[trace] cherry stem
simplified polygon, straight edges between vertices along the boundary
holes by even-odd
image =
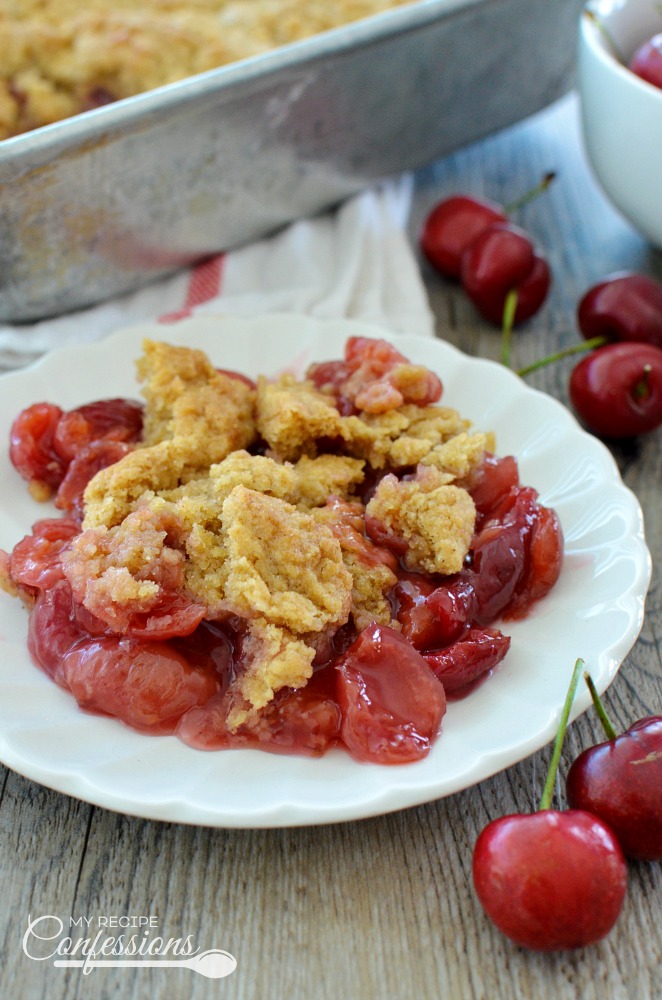
[[[539,811],[550,809],[558,767],[570,713],[581,674],[585,666],[584,659],[578,658],[575,663],[570,683],[562,710],[553,750],[548,769],[547,776],[540,802]]]
[[[510,367],[510,352],[512,332],[518,300],[518,294],[516,289],[511,289],[507,294],[504,303],[502,326],[501,357],[501,363],[507,367]]]
[[[540,182],[528,191],[513,201],[507,204],[502,210],[507,217],[511,215],[546,191],[557,175],[555,171],[550,171],[544,175]]]
[[[605,710],[599,694],[589,673],[584,671],[584,679],[589,689],[595,710],[599,717],[605,734],[610,741],[616,740],[618,735],[611,722]]]
[[[517,370],[517,374],[521,376],[527,375],[550,364],[570,356],[589,351],[608,343],[608,339],[603,336],[598,336],[566,348],[537,360],[529,365]]]
[[[627,65],[627,62],[617,43],[601,18],[594,12],[589,9],[584,9],[584,16],[593,23],[605,40],[611,50],[613,56],[623,65]]]

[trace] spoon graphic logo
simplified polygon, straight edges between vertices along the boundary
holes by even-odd
[[[188,968],[197,973],[211,979],[219,979],[227,976],[234,972],[237,966],[237,961],[230,953],[220,950],[212,949],[189,958],[175,959],[104,959],[70,960],[56,959],[53,964],[57,967],[82,967],[85,975],[89,974],[93,968],[112,967],[137,968],[141,967],[160,968]]]
[[[216,950],[212,949],[197,956],[188,963],[188,967],[208,978],[219,979],[227,976],[234,972],[237,966],[237,961],[230,953],[220,950]]]
[[[194,945],[190,937],[178,938],[150,937],[150,929],[157,926],[157,917],[124,917],[70,918],[71,925],[81,927],[85,921],[85,931],[89,936],[71,937],[66,934],[64,923],[60,917],[51,914],[34,918],[28,917],[28,925],[23,938],[23,949],[25,956],[35,961],[52,961],[53,966],[59,968],[79,968],[85,977],[97,968],[187,968],[209,979],[222,979],[233,973],[237,967],[237,960],[231,953],[220,949],[211,949],[201,952]],[[130,928],[139,932],[111,936],[106,932],[107,927]]]

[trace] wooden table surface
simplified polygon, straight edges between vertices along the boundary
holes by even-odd
[[[549,746],[511,769],[447,799],[379,818],[332,826],[261,831],[210,829],[147,821],[111,813],[46,789],[3,768],[0,805],[1,997],[24,1000],[77,1000],[81,998],[231,998],[235,1000],[419,1000],[486,1000],[654,998],[660,996],[662,968],[662,864],[630,864],[627,903],[615,929],[604,942],[576,953],[534,954],[514,946],[490,925],[473,894],[470,874],[473,843],[489,818],[536,807],[549,755]],[[520,366],[575,340],[574,309],[581,292],[609,272],[627,268],[662,277],[662,254],[650,248],[608,205],[591,175],[581,146],[575,98],[571,96],[530,120],[445,159],[419,174],[410,230],[414,241],[426,212],[439,198],[461,190],[507,203],[550,169],[559,175],[546,195],[522,210],[519,220],[547,250],[555,280],[549,303],[514,340],[515,361]],[[238,959],[237,971],[224,980],[212,981],[185,969],[96,969],[91,976],[26,959],[20,948],[29,914],[156,915],[161,933],[229,951]],[[607,709],[621,729],[643,715],[662,712],[661,502],[662,429],[640,440],[611,448],[625,480],[641,501],[654,568],[643,631],[606,696]],[[462,294],[422,266],[441,336],[473,355],[498,358],[500,335],[481,322]],[[599,726],[590,712],[570,727],[562,768],[584,747],[600,739]],[[529,383],[565,402],[570,360],[528,376]]]

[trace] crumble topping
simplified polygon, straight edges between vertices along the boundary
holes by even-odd
[[[462,432],[441,443],[434,446],[421,460],[421,464],[425,466],[433,466],[446,473],[454,479],[459,480],[466,478],[481,462],[486,452],[494,450],[494,438],[492,434],[479,433],[471,434]]]
[[[313,457],[330,442],[341,441],[343,450],[377,468],[388,466],[400,468],[421,463],[439,446],[468,431],[470,424],[453,409],[439,406],[419,406],[410,403],[375,414],[363,412],[346,416],[340,415],[330,394],[317,389],[310,381],[296,382],[292,376],[284,375],[276,383],[261,379],[258,383],[256,418],[257,429],[269,446],[271,453],[281,461],[294,459],[302,453]],[[477,441],[470,446],[476,465],[480,448]],[[438,458],[430,456],[430,465],[443,461],[443,455]],[[484,452],[488,438],[485,434],[482,439]]]
[[[246,448],[254,441],[256,433],[253,415],[255,393],[246,382],[217,371],[201,351],[145,340],[143,356],[137,364],[138,375],[142,382],[145,399],[143,444],[114,464],[100,471],[89,483],[84,494],[86,527],[118,525],[145,492],[173,489],[181,483],[208,473],[210,464],[219,462],[234,450]]]
[[[130,513],[119,526],[109,529],[103,526],[87,530],[74,537],[69,548],[62,554],[62,566],[71,586],[74,598],[96,616],[119,631],[126,627],[132,613],[144,613],[152,609],[158,601],[164,588],[175,590],[182,586],[184,555],[167,544],[167,533],[162,522],[149,510],[141,510]]]
[[[267,443],[272,453],[282,461],[295,459],[302,455],[314,456],[317,452],[317,441],[335,438],[341,435],[342,420],[331,396],[318,390],[309,381],[297,382],[293,376],[285,374],[273,383],[264,378],[259,378],[257,388],[256,423],[258,431]]]
[[[243,642],[242,651],[246,664],[237,681],[235,698],[227,718],[228,729],[234,730],[248,721],[272,700],[275,693],[284,687],[297,688],[304,686],[313,673],[312,662],[316,651],[301,639],[262,618],[250,621],[248,632]]]
[[[411,404],[407,404],[399,408],[376,416],[365,414],[354,415],[343,418],[342,436],[350,453],[363,458],[373,467],[380,469],[391,467],[399,469],[418,464],[438,445],[445,442],[468,429],[469,423],[453,409],[435,406],[421,407]]]
[[[143,442],[148,446],[175,439],[183,439],[188,442],[192,453],[191,464],[203,468],[219,461],[232,451],[249,445],[256,438],[253,420],[254,392],[246,382],[215,369],[202,351],[146,340],[143,344],[143,355],[136,367],[146,402],[143,421]]]
[[[364,534],[364,505],[358,501],[346,502],[337,497],[330,497],[326,505],[313,511],[313,515],[318,522],[328,525],[340,544],[343,560],[352,578],[351,617],[357,630],[361,630],[372,622],[387,624],[397,628],[399,623],[392,621],[392,609],[387,595],[397,582],[397,576],[394,571],[395,557],[387,558],[390,554],[374,545]]]
[[[225,599],[229,610],[243,617],[249,618],[260,616],[295,633],[316,632],[328,624],[340,625],[347,620],[352,580],[342,561],[340,546],[330,530],[286,502],[237,486],[223,503],[222,520],[227,556],[226,562]]]
[[[130,514],[139,498],[146,492],[173,488],[185,479],[185,472],[191,452],[187,440],[176,439],[172,441],[165,441],[151,447],[139,448],[129,453],[119,461],[98,472],[88,484],[84,491],[85,529],[100,526],[111,527],[120,524],[124,518]]]
[[[453,574],[461,570],[472,540],[476,515],[475,505],[469,493],[461,487],[448,485],[446,475],[431,467],[421,467],[413,480],[399,481],[394,474],[388,474],[381,480],[373,497],[367,507],[367,514],[375,518],[392,534],[407,541],[408,547],[404,557],[405,565],[411,570],[442,574]]]
[[[0,9],[0,139],[254,55],[405,3],[410,0],[341,0],[332,4],[319,0],[233,0],[186,0],[117,0],[110,6],[103,0],[86,0],[84,6],[76,0],[11,0]]]
[[[323,505],[331,495],[347,499],[355,487],[363,483],[365,463],[363,460],[335,454],[322,454],[313,459],[303,455],[297,462],[295,468],[298,479],[298,495],[290,501],[302,508],[315,508]]]
[[[260,377],[255,391],[245,380],[217,371],[203,352],[147,340],[137,368],[145,399],[144,438],[130,453],[95,475],[85,489],[83,530],[63,556],[63,567],[75,597],[88,611],[120,631],[132,615],[158,607],[165,591],[177,591],[202,608],[207,619],[234,622],[241,635],[241,665],[230,687],[228,726],[236,728],[252,718],[282,687],[299,688],[310,678],[315,657],[332,643],[335,632],[349,623],[358,633],[372,623],[399,629],[389,597],[398,580],[398,556],[366,533],[366,514],[402,543],[401,562],[409,570],[448,575],[460,570],[473,538],[476,509],[461,480],[480,463],[491,441],[490,435],[469,432],[470,423],[450,408],[409,402],[381,412],[340,414],[332,392],[286,374],[273,381]],[[419,368],[398,363],[387,374],[394,384],[425,385]],[[352,383],[356,401],[361,399],[361,385]]]
[[[17,584],[12,577],[10,566],[10,554],[0,549],[0,590],[8,594],[9,596],[16,597],[20,596],[20,592]]]

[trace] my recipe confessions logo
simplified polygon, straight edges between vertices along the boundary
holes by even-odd
[[[56,968],[79,968],[85,976],[97,968],[156,968],[187,968],[208,978],[220,979],[230,975],[237,967],[236,959],[228,952],[217,949],[203,951],[196,947],[191,935],[181,938],[164,937],[158,933],[158,918],[153,915],[99,915],[95,917],[69,917],[66,923],[58,916],[50,914],[36,917],[29,916],[22,944],[24,955],[33,961],[50,962]]]

